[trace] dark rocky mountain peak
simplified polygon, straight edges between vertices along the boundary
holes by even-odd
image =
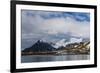
[[[31,51],[32,52],[39,52],[52,51],[56,49],[49,44],[50,43],[45,42],[42,40],[38,40],[37,42],[30,47],[23,50],[25,52],[26,51],[27,52]]]

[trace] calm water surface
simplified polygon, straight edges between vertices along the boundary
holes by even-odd
[[[23,56],[21,57],[21,61],[22,63],[31,62],[42,62],[55,61],[64,61],[77,60],[86,60],[90,59],[90,55],[55,55],[57,56],[53,55],[32,55],[28,56]]]

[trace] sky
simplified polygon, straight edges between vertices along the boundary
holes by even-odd
[[[58,12],[50,11],[44,11],[28,10],[21,10],[21,35],[22,33],[21,42],[22,40],[21,45],[22,45],[21,48],[24,49],[31,46],[38,40],[43,40],[47,42],[53,42],[55,43],[60,40],[65,39],[68,41],[73,37],[76,38],[90,38],[90,13],[82,12],[64,12],[56,11]]]

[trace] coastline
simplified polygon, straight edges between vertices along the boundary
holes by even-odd
[[[46,56],[44,55],[48,56],[46,55],[50,56],[48,55],[53,56],[66,55],[91,55],[88,53],[76,53],[78,54],[74,53],[70,53],[58,54],[57,53],[53,54],[46,54],[48,53],[44,54],[43,53],[41,54],[37,54],[39,53],[35,54],[21,54],[21,56],[33,56],[31,55],[36,56],[41,56],[39,55],[43,56],[41,55]]]

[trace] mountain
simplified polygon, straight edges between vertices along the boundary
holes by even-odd
[[[52,45],[48,43],[43,41],[44,40],[38,40],[37,42],[30,47],[23,50],[23,52],[43,52],[50,51],[54,51],[56,49],[52,46],[50,46]]]
[[[69,44],[71,44],[83,42],[89,41],[89,39],[85,39],[84,37],[84,39],[80,38],[70,38],[70,39],[68,42],[66,39],[62,39],[58,41],[55,43],[52,42],[50,43],[43,40],[39,40],[34,44],[30,47],[28,48],[26,48],[22,51],[25,52],[45,52],[50,51],[48,52],[52,51],[56,51],[60,49],[60,50],[64,48],[69,46]]]
[[[66,41],[65,43],[66,39],[61,39],[63,40],[60,40],[54,44],[52,46],[57,49],[58,48],[62,46],[66,47],[64,46],[66,46]]]
[[[29,48],[25,48],[22,52],[22,55],[44,55],[51,54],[49,55],[54,54],[54,55],[59,54],[89,54],[90,47],[86,45],[88,45],[89,44],[89,40],[84,39],[80,38],[70,38],[70,40],[68,41],[65,39],[59,40],[59,41],[55,43],[43,41],[44,40],[39,40],[34,44],[30,47]],[[85,47],[86,48],[83,47],[84,45]],[[87,41],[88,41],[88,42],[84,42]]]
[[[63,39],[59,41],[52,45],[53,47],[57,49],[57,48],[61,47],[65,47],[67,45],[71,43],[78,43],[82,42],[82,38],[70,38],[69,42],[68,40],[67,42],[66,39]]]

